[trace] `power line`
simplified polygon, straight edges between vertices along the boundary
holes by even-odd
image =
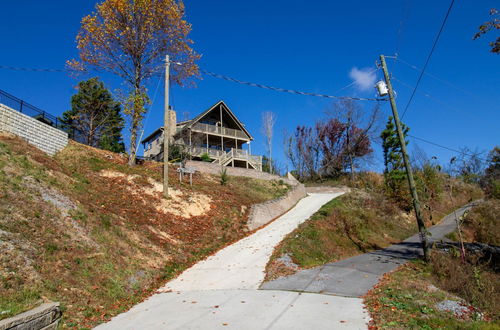
[[[325,98],[334,99],[346,99],[362,101],[387,101],[383,98],[366,98],[358,97],[342,96],[338,96],[316,93],[294,90],[277,87],[256,83],[241,80],[231,77],[212,72],[204,69],[198,69],[204,74],[212,77],[236,83],[249,86],[281,92],[294,94],[301,95]],[[70,70],[64,69],[49,69],[27,68],[18,67],[2,66],[0,64],[0,69],[3,69],[17,71],[48,72],[67,72]],[[344,89],[351,86],[356,82],[353,82],[342,89]],[[181,65],[181,63],[172,62],[172,64]]]
[[[143,126],[143,130],[142,128],[141,133],[137,145],[136,152],[136,154],[138,150],[140,145],[140,141],[142,140],[143,135],[145,131],[144,128],[146,128],[149,118],[151,111],[147,111],[146,117]],[[157,96],[158,92],[160,86],[164,75],[162,75],[158,80],[158,81],[154,95],[150,107],[151,108],[153,107]]]
[[[346,89],[356,84],[358,82],[355,80],[353,81],[347,85],[339,89],[334,92],[335,94],[340,92],[341,91]],[[371,75],[370,74],[374,73],[380,69],[381,68],[377,67],[375,68],[365,74]]]
[[[476,95],[465,89],[460,87],[445,79],[439,77],[426,71],[425,74],[426,75],[455,89],[461,92],[469,95],[476,98],[481,99],[482,99],[480,96]],[[397,56],[396,60],[406,65],[416,71],[420,72],[424,71],[422,69],[398,57]]]
[[[67,72],[71,71],[67,69],[57,69],[37,68],[32,68],[16,67],[6,66],[0,65],[0,69],[15,71],[35,72]]]
[[[362,101],[386,101],[386,98],[364,98],[360,97],[340,96],[335,96],[331,95],[300,91],[270,86],[262,84],[245,81],[219,74],[209,71],[203,69],[199,69],[201,73],[220,79],[240,84],[249,86],[281,92],[294,94],[301,95],[319,97],[333,99],[346,99]],[[352,85],[353,83],[349,84]]]
[[[465,114],[470,117],[473,118],[471,117],[477,118],[471,113],[466,111],[462,111],[437,98],[424,91],[419,91],[426,97],[443,106],[449,109],[462,115]],[[413,89],[413,87],[397,78],[393,76],[392,80],[397,82],[401,84],[403,86],[409,89]]]
[[[488,160],[484,158],[480,157],[476,154],[472,154],[468,153],[458,150],[445,146],[441,145],[431,141],[421,138],[408,134],[408,136],[417,140],[436,146],[450,151],[468,156],[475,157],[480,160],[484,162],[488,162]]]
[[[441,35],[452,8],[455,0],[452,0],[443,21],[437,35],[435,39],[432,47],[430,53],[429,53],[423,68],[419,76],[413,91],[407,104],[404,110],[402,115],[402,119],[403,119],[412,101],[417,89],[426,69],[434,51]]]
[[[405,0],[402,10],[402,13],[396,39],[396,48],[394,61],[394,63],[399,55],[400,45],[402,41],[402,37],[403,31],[405,27],[405,24],[409,16],[410,9],[409,0]]]

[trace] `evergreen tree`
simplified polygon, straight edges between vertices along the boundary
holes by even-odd
[[[384,175],[386,186],[391,196],[401,200],[406,200],[405,196],[407,195],[405,186],[406,174],[401,150],[401,146],[394,121],[394,117],[390,116],[387,122],[386,127],[381,134],[385,168]],[[406,139],[409,129],[406,125],[402,124],[402,130],[407,146],[408,142]]]
[[[124,126],[124,120],[121,114],[121,109],[120,104],[113,99],[111,94],[104,85],[98,78],[91,78],[90,80],[79,82],[77,94],[73,95],[71,99],[71,109],[63,113],[61,120],[63,124],[69,131],[74,139],[82,143],[92,146],[115,152],[124,152],[125,148],[121,133]]]

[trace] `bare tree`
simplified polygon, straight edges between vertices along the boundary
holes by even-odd
[[[298,126],[293,134],[285,133],[285,139],[284,143],[285,147],[285,155],[289,160],[294,168],[299,179],[308,179],[313,180],[317,178],[322,179],[322,174],[320,170],[323,155],[318,135],[318,130],[314,128],[303,126]]]
[[[265,137],[266,141],[266,147],[268,154],[270,170],[271,175],[273,173],[272,158],[272,144],[274,127],[276,120],[276,116],[273,112],[269,111],[267,111],[262,113],[262,133]]]
[[[365,111],[359,104],[349,99],[345,99],[333,104],[333,109],[326,111],[327,115],[340,121],[344,126],[346,161],[350,172],[351,180],[354,180],[355,168],[356,162],[372,153],[366,152],[367,144],[369,145],[371,140],[375,139],[376,133],[380,119],[380,108],[377,103],[372,110]]]

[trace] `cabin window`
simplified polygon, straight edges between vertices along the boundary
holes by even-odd
[[[217,122],[219,122],[215,119],[205,118],[201,120],[200,119],[200,123],[211,125],[216,125]]]

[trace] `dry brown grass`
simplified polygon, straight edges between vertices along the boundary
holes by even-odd
[[[439,287],[464,299],[476,307],[485,312],[494,320],[500,320],[500,274],[494,271],[489,263],[482,261],[476,256],[468,254],[465,262],[462,262],[458,252],[450,253],[436,251],[432,253],[430,266],[432,270],[433,280]]]
[[[415,261],[406,264],[391,272],[384,275],[382,279],[364,298],[364,302],[371,316],[370,329],[498,329],[499,323],[483,314],[483,321],[479,315],[481,311],[469,303],[462,301],[461,305],[467,308],[468,312],[458,316],[446,311],[440,311],[435,305],[446,300],[461,301],[461,297],[449,292],[437,282],[431,266],[419,261]]]
[[[193,196],[206,196],[209,207],[188,217],[175,211],[182,205],[174,199],[168,201],[174,205],[159,212],[157,207],[164,202],[155,185],[162,179],[162,164],[150,162],[129,168],[125,157],[72,142],[54,157],[50,157],[18,138],[2,135],[0,139],[0,240],[3,253],[0,258],[0,318],[4,318],[34,306],[44,300],[60,301],[64,309],[64,326],[72,328],[91,327],[128,308],[150,294],[167,280],[197,261],[247,234],[245,226],[250,205],[272,199],[283,192],[276,184],[243,178],[231,178],[226,186],[221,186],[216,179],[197,174],[193,178],[193,186],[178,181],[177,172],[172,168],[169,178],[172,189],[187,199]],[[103,170],[121,174],[109,177],[102,176]]]
[[[465,239],[469,242],[479,242],[492,245],[500,246],[500,226],[498,220],[500,216],[500,199],[489,199],[475,207],[469,212],[465,218],[463,227]]]

